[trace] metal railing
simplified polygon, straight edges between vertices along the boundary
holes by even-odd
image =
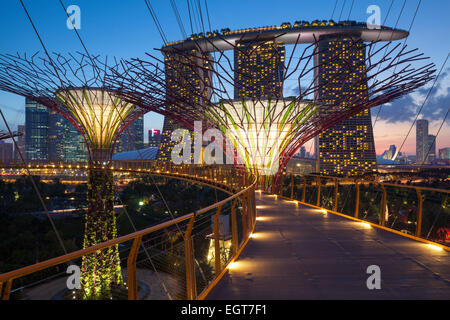
[[[355,218],[367,221],[371,223],[420,238],[433,241],[448,246],[450,242],[448,231],[450,227],[450,203],[448,203],[449,190],[418,186],[406,185],[375,181],[304,174],[296,175],[291,174],[283,176],[276,193],[289,199],[296,200]]]
[[[176,165],[154,161],[113,161],[107,166],[99,166],[117,172],[138,172],[185,180],[210,186],[231,194],[228,198],[196,211],[139,231],[110,240],[100,244],[12,271],[0,274],[0,294],[3,300],[9,299],[14,280],[47,269],[74,261],[88,255],[97,254],[110,247],[131,242],[126,258],[127,298],[133,300],[138,299],[138,281],[137,264],[138,256],[149,250],[155,253],[143,259],[151,261],[155,274],[159,271],[155,261],[163,254],[169,254],[168,250],[156,250],[155,245],[159,240],[167,242],[166,235],[173,231],[180,236],[180,240],[173,245],[170,254],[178,259],[173,264],[177,270],[168,268],[169,263],[165,262],[165,270],[174,270],[173,275],[178,277],[177,281],[183,281],[184,285],[180,286],[177,293],[170,296],[188,299],[195,299],[203,296],[210,288],[212,283],[224,273],[228,264],[233,261],[246,242],[256,223],[255,192],[256,181],[241,170],[237,170],[232,166]],[[86,163],[77,163],[38,161],[29,161],[26,166],[31,169],[50,168],[83,170],[94,168]],[[231,231],[229,239],[224,233],[221,218],[228,215],[227,223]],[[2,168],[19,168],[24,166],[19,163],[11,162],[0,164]],[[201,266],[212,265],[212,271],[207,276]],[[203,248],[212,243],[210,253]],[[194,250],[196,246],[204,249]],[[183,249],[176,252],[176,248]]]

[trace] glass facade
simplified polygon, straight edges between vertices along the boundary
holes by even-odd
[[[36,159],[41,159],[43,160],[48,159],[48,134],[49,114],[48,110],[45,106],[41,105],[30,99],[26,98],[25,107],[25,126],[26,132],[25,136],[26,142],[25,141],[26,158],[31,160]]]
[[[355,116],[343,121],[324,131],[316,139],[316,157],[318,154],[318,169],[321,174],[335,176],[356,176],[376,170],[376,157],[370,110],[365,110]],[[342,36],[336,37],[331,36],[320,39],[318,46],[318,55],[315,59],[318,66],[316,70],[316,81],[319,81],[320,87],[317,94],[321,105],[320,113],[327,113],[327,105],[331,105],[342,99],[342,96],[355,97],[359,99],[365,99],[364,93],[367,89],[365,62],[365,49],[362,40]],[[341,108],[347,107],[348,102],[344,101]],[[359,83],[358,87],[353,86],[355,82]]]
[[[83,137],[73,125],[61,115],[29,99],[26,99],[25,138],[25,153],[27,159],[37,159],[79,161],[88,160],[88,152]],[[20,157],[16,154],[17,159]]]
[[[422,120],[417,120],[416,125],[416,163],[426,163],[428,162],[425,158],[427,152],[428,140],[428,120],[426,120],[420,119]]]

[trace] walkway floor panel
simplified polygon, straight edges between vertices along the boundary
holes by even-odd
[[[446,251],[437,251],[430,248],[425,244],[387,231],[365,225],[330,213],[324,214],[319,210],[269,195],[256,193],[257,211],[262,220],[257,222],[255,233],[237,261],[236,267],[229,271],[211,292],[206,299],[233,299],[237,300],[258,299],[448,299],[450,295],[450,253]],[[378,265],[381,271],[381,289],[369,290],[366,283],[371,274],[366,273],[369,265]]]

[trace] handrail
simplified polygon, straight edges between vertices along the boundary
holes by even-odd
[[[332,212],[360,220],[359,214],[360,206],[360,186],[363,184],[371,184],[378,185],[381,189],[382,194],[380,206],[380,212],[379,219],[376,225],[392,231],[397,232],[395,228],[385,226],[386,220],[386,211],[388,200],[386,187],[390,187],[410,189],[416,191],[417,203],[416,224],[414,232],[414,238],[426,241],[431,241],[422,237],[422,224],[424,212],[423,211],[424,198],[421,191],[431,191],[446,194],[450,194],[450,190],[419,186],[405,185],[378,181],[374,181],[348,177],[344,178],[330,176],[326,176],[314,174],[289,174],[291,175],[287,192],[291,197],[284,197],[291,200],[299,200],[294,198],[294,188],[295,182],[294,175],[303,177],[303,182],[299,183],[303,189],[301,202],[306,203],[315,207],[320,207],[321,193],[320,194],[321,187],[330,186],[334,186],[334,197],[330,197],[333,203],[333,210],[326,209],[327,211]],[[356,186],[354,202],[355,208],[353,214],[341,213],[337,210],[339,180],[344,180]],[[314,204],[306,202],[305,197],[307,182],[306,177],[312,177],[315,182],[308,185],[317,189],[317,196]],[[276,193],[283,196],[283,184],[281,184],[281,188],[278,189]],[[328,186],[328,181],[324,185],[320,182],[323,179],[332,181]],[[450,248],[437,242],[433,242],[447,250]],[[283,183],[286,175],[281,179]]]
[[[361,182],[366,183],[371,183],[380,185],[382,184],[386,186],[398,187],[414,189],[418,190],[417,189],[429,191],[441,192],[446,193],[450,193],[450,190],[446,189],[442,189],[422,186],[415,186],[400,184],[396,184],[387,182],[368,180],[356,178],[346,177],[325,176],[321,175],[311,174],[298,174],[296,175],[302,176],[319,177],[325,179],[333,179],[350,181],[354,181],[356,180],[361,183]]]
[[[217,209],[216,216],[220,213],[221,208],[227,203],[233,202],[233,211],[237,199],[242,196],[242,202],[247,214],[247,221],[242,220],[244,226],[253,227],[256,220],[256,212],[254,198],[254,192],[257,180],[249,181],[246,174],[238,175],[228,172],[228,176],[224,176],[224,168],[219,166],[188,166],[184,165],[167,167],[165,163],[137,161],[116,161],[110,170],[120,171],[146,173],[169,176],[178,179],[182,179],[206,184],[230,194],[228,198],[178,218],[138,231],[83,249],[15,270],[0,274],[0,295],[1,295],[3,283],[6,283],[2,297],[3,300],[8,300],[13,280],[60,264],[68,262],[121,243],[133,240],[133,246],[128,258],[128,267],[134,270],[128,270],[128,295],[129,299],[137,299],[136,261],[137,253],[142,237],[152,233],[191,219],[191,223],[194,223],[194,218],[209,211]],[[188,240],[186,247],[186,265],[190,264],[190,268],[186,268],[187,275],[187,299],[197,299],[195,284],[194,268],[191,261],[193,256],[193,249]],[[37,163],[29,163],[28,167],[47,165],[65,167],[74,164],[55,163],[45,164],[41,160]],[[232,223],[233,234],[237,236],[237,223]],[[214,238],[219,239],[218,228],[214,228]],[[190,225],[185,234],[190,238],[190,233],[193,225]],[[84,170],[91,167],[78,164],[80,170]],[[243,240],[238,248],[233,248],[234,255],[242,246]],[[200,171],[203,167],[208,169],[203,172],[195,172],[196,168]],[[248,239],[249,233],[244,232],[244,240]],[[216,252],[220,251],[216,240],[215,245]],[[236,180],[241,180],[239,185],[235,184]],[[237,187],[242,187],[240,191],[236,192]],[[233,239],[233,243],[237,244],[237,239]],[[138,168],[137,163],[143,166]],[[194,170],[194,175],[190,173]],[[220,263],[215,264],[220,267]],[[154,170],[145,170],[150,168]]]

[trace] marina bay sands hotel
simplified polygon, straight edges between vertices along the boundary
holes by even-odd
[[[167,85],[171,86],[182,94],[187,90],[176,81],[173,66],[180,62],[179,51],[201,52],[202,65],[207,65],[213,59],[212,53],[216,51],[234,50],[234,99],[251,98],[260,98],[266,96],[279,97],[283,95],[283,79],[285,52],[285,45],[297,43],[313,43],[318,41],[317,48],[321,54],[315,57],[315,80],[322,84],[315,98],[330,104],[336,99],[348,89],[341,83],[326,81],[339,71],[343,62],[358,65],[360,61],[365,61],[365,51],[364,42],[377,41],[394,41],[408,36],[408,32],[382,26],[377,29],[369,29],[366,24],[352,21],[317,21],[305,22],[284,23],[280,26],[255,28],[232,31],[225,29],[205,35],[193,35],[188,39],[167,44],[162,50],[165,56]],[[370,111],[370,108],[353,117],[342,122],[319,134],[315,142],[315,152],[318,159],[316,171],[326,175],[353,176],[376,170],[376,157]],[[158,160],[170,160],[171,151],[175,143],[170,140],[171,132],[182,125],[166,117],[164,122],[162,138],[157,157]],[[180,64],[187,80],[199,90],[212,78],[206,74],[202,75],[188,70]],[[366,68],[359,68],[350,76],[365,77]],[[322,67],[322,63],[334,55],[339,52],[340,59],[336,59]],[[247,53],[244,58],[242,49],[248,47]],[[274,61],[273,56],[279,57],[280,61]],[[209,94],[205,86],[205,97]],[[327,112],[321,108],[318,112]]]

